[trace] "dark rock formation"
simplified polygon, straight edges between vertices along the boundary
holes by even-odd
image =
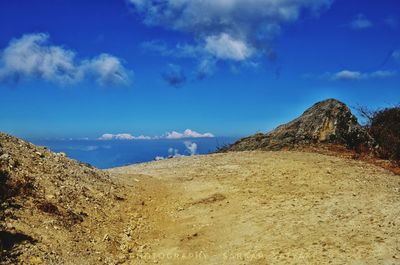
[[[222,152],[231,151],[262,150],[271,150],[292,149],[300,146],[323,143],[328,144],[339,144],[344,145],[350,149],[356,149],[361,147],[370,148],[373,143],[372,138],[362,126],[357,122],[357,118],[352,114],[350,109],[343,103],[333,98],[317,103],[306,111],[299,117],[289,123],[282,125],[267,134],[259,133],[252,136],[241,139],[235,143],[221,150]]]

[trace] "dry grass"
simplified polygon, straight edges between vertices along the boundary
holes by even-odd
[[[315,153],[333,156],[360,161],[366,162],[366,163],[381,167],[392,172],[397,175],[400,175],[400,166],[399,161],[395,160],[391,160],[383,159],[379,158],[376,154],[366,149],[362,150],[352,150],[347,148],[342,145],[321,144],[319,145],[311,145],[306,147],[304,146],[296,148],[295,150]]]

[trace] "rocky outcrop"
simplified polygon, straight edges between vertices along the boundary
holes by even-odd
[[[273,150],[290,149],[305,145],[316,144],[337,144],[344,145],[350,149],[360,148],[362,146],[369,149],[373,144],[373,140],[367,132],[358,122],[356,117],[352,114],[350,109],[343,103],[335,99],[330,99],[317,103],[305,111],[301,116],[290,122],[280,126],[266,134],[260,133],[241,139],[235,143],[221,150],[222,152],[231,151],[262,150]]]

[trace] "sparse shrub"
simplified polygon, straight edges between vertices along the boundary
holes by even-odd
[[[388,108],[375,112],[371,120],[370,129],[371,134],[379,145],[379,149],[378,151],[381,158],[394,160],[399,161],[400,159],[400,107],[396,107],[392,108]]]
[[[7,187],[6,182],[7,184],[8,177],[9,177],[7,172],[3,170],[0,170],[0,203],[6,199]]]
[[[78,214],[73,212],[74,211],[68,210],[67,211],[64,217],[63,222],[65,226],[66,227],[70,227],[75,225],[76,224],[80,223],[84,221],[84,217],[87,217],[87,215],[86,213],[82,213]]]
[[[16,196],[25,197],[33,194],[34,190],[34,186],[30,180],[26,178],[22,180],[18,180],[14,181],[9,179],[8,173],[4,171],[0,171],[0,201],[5,201],[11,198]]]
[[[378,146],[377,150],[377,154],[379,158],[392,160],[396,161],[400,161],[400,105],[395,107],[382,109],[383,110],[372,111],[365,108],[360,108],[359,110],[360,114],[367,120],[366,126],[370,134],[374,139]]]
[[[355,131],[348,134],[346,140],[346,145],[348,149],[353,150],[357,153],[361,154],[362,153],[368,153],[369,146],[369,139],[361,138],[358,133],[359,132]]]
[[[57,206],[49,202],[42,202],[37,205],[37,208],[43,212],[53,215],[59,215],[60,213]]]

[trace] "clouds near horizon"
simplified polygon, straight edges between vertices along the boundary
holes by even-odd
[[[123,62],[118,58],[109,54],[104,53],[90,59],[78,60],[76,52],[63,47],[50,44],[50,36],[45,33],[34,33],[32,34],[26,34],[19,38],[11,40],[6,48],[0,51],[0,82],[15,84],[21,81],[33,79],[37,79],[61,85],[69,85],[78,83],[84,81],[95,81],[99,86],[116,85],[129,85],[132,72],[123,66]]]
[[[176,139],[197,138],[211,138],[215,137],[212,133],[206,132],[208,133],[201,133],[194,131],[190,129],[187,129],[181,133],[176,131],[167,132],[163,135],[159,136],[153,136],[155,137],[141,135],[139,136],[135,136],[131,134],[127,133],[114,134],[108,133],[103,134],[102,136],[97,139],[100,140],[141,140],[162,139]]]
[[[151,138],[152,137],[142,135],[138,136],[134,136],[128,133],[113,134],[107,133],[98,138],[98,140],[150,140]]]
[[[168,132],[166,133],[165,138],[168,139],[175,139],[192,138],[202,138],[204,137],[209,138],[216,137],[211,133],[199,133],[190,129],[186,129],[183,133],[175,132],[177,131]]]

